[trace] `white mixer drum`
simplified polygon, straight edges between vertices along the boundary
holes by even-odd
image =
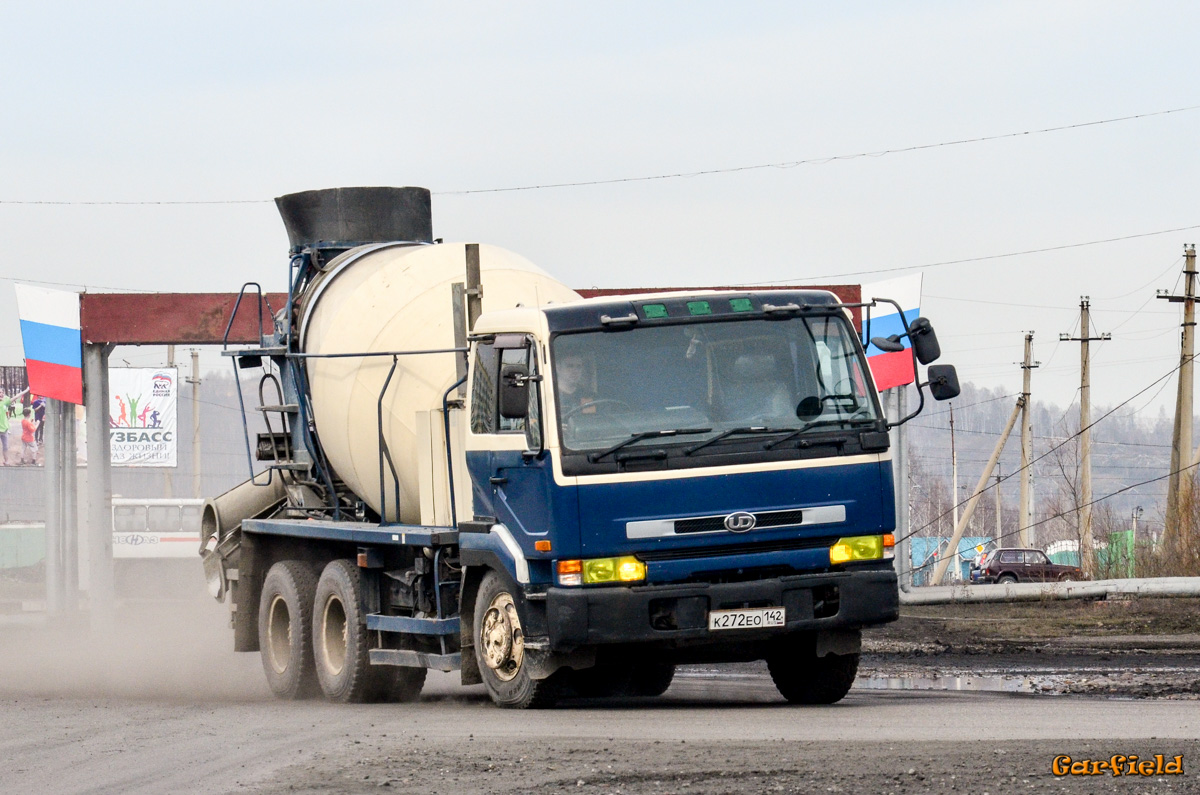
[[[454,347],[452,283],[465,281],[466,243],[410,246],[378,246],[355,248],[332,261],[301,303],[300,349],[309,354],[428,350]],[[336,474],[376,512],[380,511],[380,461],[377,418],[379,396],[392,364],[392,357],[306,359],[313,417],[321,445]],[[399,477],[400,510],[394,504],[395,484],[384,462],[387,520],[416,524],[420,518],[416,412],[440,408],[443,394],[456,381],[455,353],[401,356],[383,403],[382,429]],[[577,300],[580,296],[525,259],[502,248],[480,244],[479,249],[484,312]]]

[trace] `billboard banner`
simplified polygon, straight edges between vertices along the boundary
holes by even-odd
[[[109,368],[109,427],[112,465],[128,467],[177,467],[177,403],[178,387],[177,370],[173,368]]]

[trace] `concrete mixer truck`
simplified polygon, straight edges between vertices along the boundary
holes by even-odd
[[[897,577],[893,567],[894,493],[888,430],[852,313],[869,330],[872,303],[848,304],[822,290],[747,290],[617,296],[585,300],[520,256],[493,246],[434,241],[428,191],[417,188],[345,188],[293,194],[276,199],[292,244],[286,306],[264,308],[260,287],[247,284],[234,312],[259,312],[261,344],[227,350],[243,383],[257,377],[259,429],[247,428],[252,479],[204,506],[201,553],[212,595],[229,603],[235,650],[260,652],[269,686],[282,699],[322,694],[332,701],[412,700],[419,695],[428,669],[456,672],[504,708],[545,707],[569,696],[655,696],[667,690],[678,664],[765,660],[781,696],[798,704],[832,703],[844,697],[857,673],[862,628],[894,620],[898,613]],[[929,322],[921,318],[871,342],[927,366],[941,353]],[[918,389],[941,400],[958,394],[953,367],[933,364]]]

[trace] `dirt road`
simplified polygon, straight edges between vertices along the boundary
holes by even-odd
[[[871,689],[868,675],[840,705],[798,709],[782,702],[759,665],[717,670],[685,668],[664,698],[638,701],[573,703],[554,711],[513,713],[492,708],[478,688],[459,688],[449,675],[434,675],[420,704],[335,706],[319,701],[283,703],[269,697],[256,656],[232,654],[222,606],[215,603],[126,605],[123,623],[113,635],[99,640],[79,627],[42,628],[0,623],[0,792],[321,792],[518,793],[991,792],[1200,792],[1200,705],[1182,687],[1152,699],[968,691],[949,692]],[[1033,637],[986,640],[1012,646],[975,648],[987,633],[944,628],[972,621],[910,617],[869,638],[863,672],[910,685],[915,673],[956,672],[969,681],[991,671],[1062,670],[1079,679],[1098,666],[1106,676],[1200,677],[1200,657],[1187,640],[1142,653],[1114,651],[1128,634],[1102,637],[1109,651],[1075,653],[1064,643]],[[1113,755],[1183,757],[1183,775],[1055,777],[1050,766],[1057,755],[1099,760]]]

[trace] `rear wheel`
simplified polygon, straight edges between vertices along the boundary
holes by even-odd
[[[316,588],[316,577],[310,566],[300,561],[291,560],[276,562],[268,572],[263,584],[259,607],[258,628],[261,657],[268,684],[275,695],[285,699],[299,699],[315,695],[318,689],[311,638],[313,596]]]
[[[829,654],[818,657],[816,653],[815,637],[802,635],[784,638],[767,658],[768,668],[773,681],[781,695],[789,702],[795,704],[832,704],[840,700],[848,693],[856,676],[860,655],[856,653],[841,655]]]
[[[382,700],[404,687],[394,687],[400,671],[420,671],[420,683],[424,680],[424,669],[401,669],[371,665],[369,657],[369,634],[361,607],[361,587],[358,568],[348,560],[340,559],[331,562],[326,566],[316,586],[313,621],[313,640],[316,671],[321,690],[330,701],[356,703]],[[419,693],[419,685],[412,697]]]
[[[530,677],[525,651],[525,638],[519,590],[504,578],[492,570],[486,574],[480,584],[475,605],[474,621],[475,631],[475,652],[481,677],[492,701],[500,707],[521,709],[553,706],[558,696],[556,677],[537,680]]]

